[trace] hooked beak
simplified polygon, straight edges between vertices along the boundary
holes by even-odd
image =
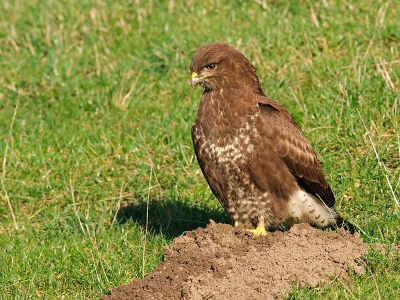
[[[195,87],[197,83],[201,82],[205,79],[212,76],[212,74],[210,73],[203,75],[205,76],[199,77],[198,78],[198,74],[195,72],[194,71],[191,75],[190,83],[193,89]]]
[[[199,82],[201,78],[199,78],[197,73],[195,72],[194,71],[191,75],[190,84],[192,88],[194,88],[198,82]]]

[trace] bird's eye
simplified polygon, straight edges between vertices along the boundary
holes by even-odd
[[[216,64],[211,64],[207,66],[206,67],[208,71],[210,71],[214,70],[216,68]]]

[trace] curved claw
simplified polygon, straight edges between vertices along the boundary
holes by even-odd
[[[253,235],[252,239],[253,238],[257,238],[261,236],[266,236],[267,234],[267,232],[265,228],[264,218],[262,217],[260,217],[258,224],[256,228],[257,229],[248,229],[245,231],[252,233]]]
[[[246,229],[246,231],[251,233],[253,234],[253,238],[257,238],[261,236],[265,236],[267,235],[267,231],[266,231],[264,226],[262,226],[258,225],[256,229]]]

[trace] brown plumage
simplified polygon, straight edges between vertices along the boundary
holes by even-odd
[[[204,89],[196,119],[192,129],[192,137],[198,162],[211,189],[235,224],[250,223],[258,226],[253,232],[256,236],[265,234],[265,227],[286,228],[297,222],[306,222],[322,227],[330,226],[343,221],[334,208],[335,198],[325,178],[316,154],[290,113],[281,105],[265,96],[260,85],[255,69],[245,56],[225,43],[213,43],[202,46],[195,52],[190,67],[192,74],[191,83],[192,87],[199,83]]]

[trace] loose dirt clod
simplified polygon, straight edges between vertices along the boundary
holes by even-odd
[[[307,224],[299,224],[294,226],[287,232],[274,232],[265,237],[253,239],[246,235],[244,226],[235,228],[226,224],[217,224],[212,221],[206,228],[200,228],[186,233],[174,239],[171,245],[166,247],[164,260],[150,275],[143,279],[137,279],[127,286],[121,286],[113,289],[110,296],[101,296],[101,300],[116,299],[184,299],[196,300],[207,299],[281,299],[288,291],[292,290],[292,285],[315,287],[338,276],[346,278],[350,269],[361,276],[364,271],[361,265],[361,258],[364,252],[363,242],[359,237],[358,233],[352,235],[343,229],[328,232],[313,228]]]

